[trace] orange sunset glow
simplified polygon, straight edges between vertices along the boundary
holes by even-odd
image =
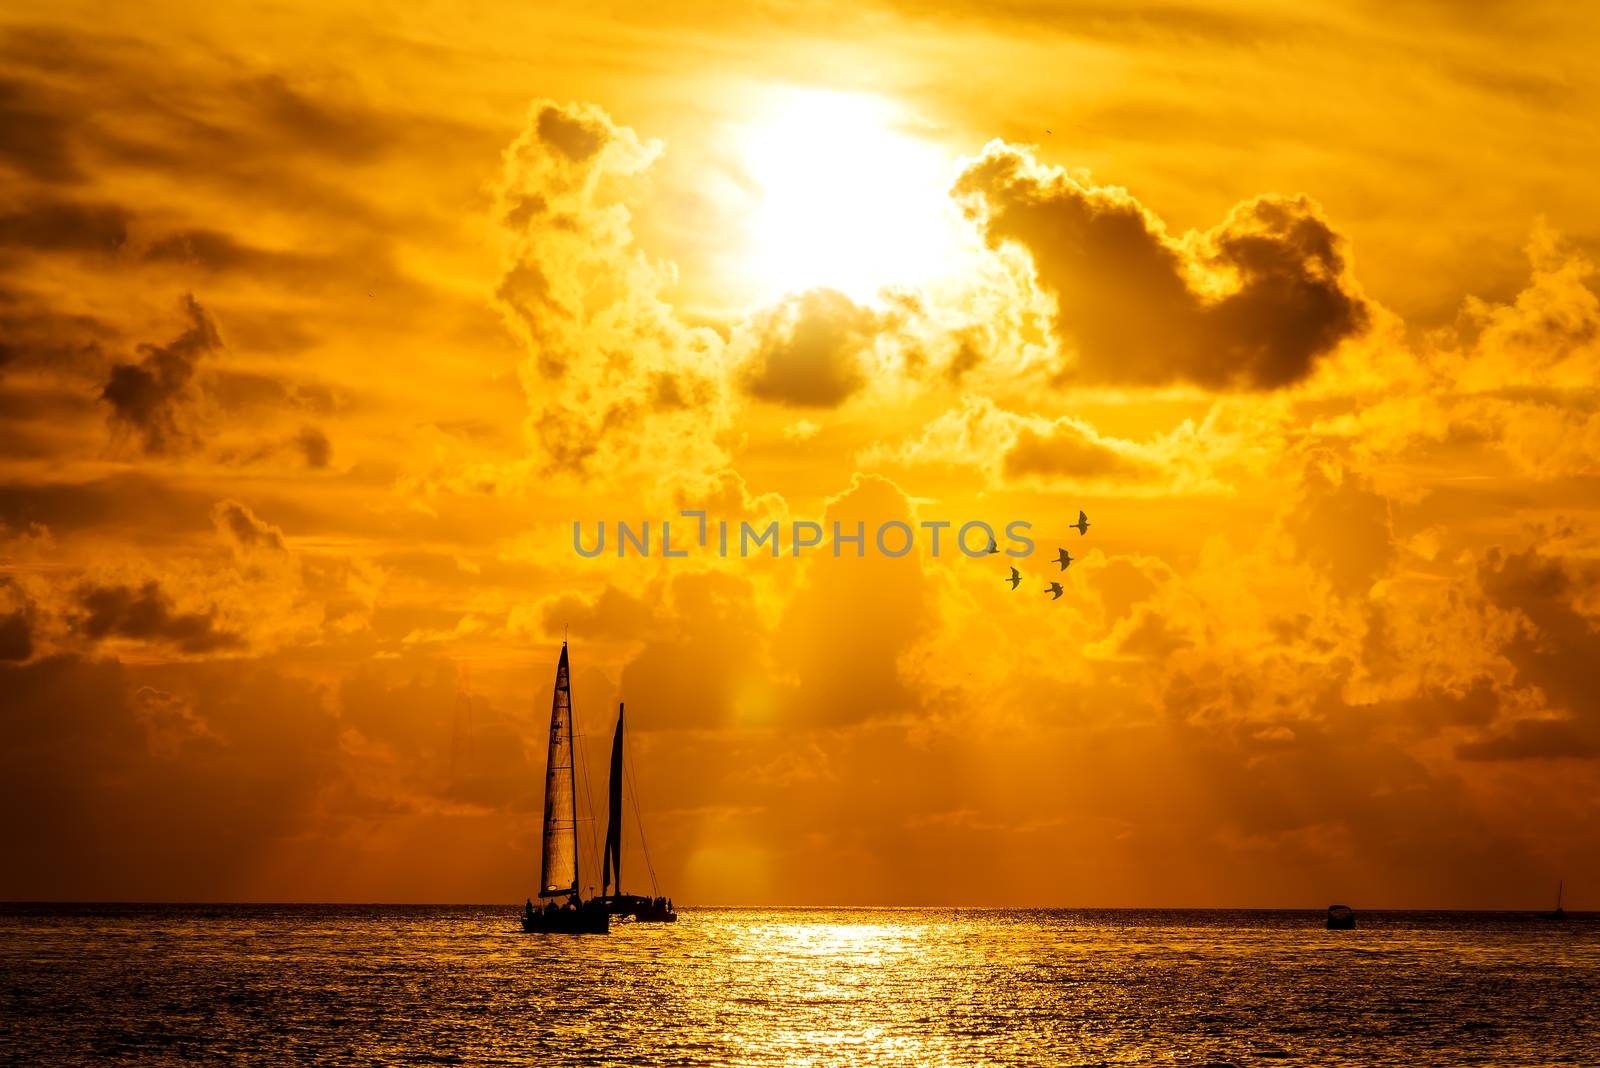
[[[0,18],[0,896],[9,900],[521,902],[535,883],[556,658],[568,643],[582,811],[599,809],[619,700],[652,864],[679,903],[695,905],[965,905],[1538,908],[1564,878],[1568,905],[1590,908],[1600,885],[1600,248],[1600,101],[1595,12],[1539,5],[992,5],[196,5],[7,4]],[[741,554],[739,533],[776,524],[776,539]]]

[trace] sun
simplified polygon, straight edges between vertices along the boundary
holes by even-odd
[[[948,195],[954,161],[929,140],[915,136],[908,118],[889,100],[867,94],[789,89],[778,94],[763,118],[743,129],[740,144],[743,167],[758,188],[758,199],[748,235],[750,248],[744,266],[766,298],[812,287],[833,287],[860,301],[870,301],[883,286],[916,284],[952,269],[962,247],[959,217]]]

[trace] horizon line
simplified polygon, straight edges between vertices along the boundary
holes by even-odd
[[[869,911],[1042,911],[1065,912],[1141,911],[1324,912],[1337,903],[1325,905],[1268,906],[1224,905],[1038,905],[904,904],[746,904],[710,903],[674,906],[681,910],[846,910]],[[0,908],[19,906],[114,906],[263,907],[425,908],[521,909],[513,902],[405,901],[220,900],[138,899],[0,899]],[[1436,912],[1534,914],[1550,911],[1541,907],[1501,907],[1348,905],[1357,912]],[[1590,914],[1588,909],[1565,909],[1565,915]]]

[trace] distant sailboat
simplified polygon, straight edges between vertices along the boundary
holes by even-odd
[[[618,718],[611,751],[609,789],[609,818],[602,865],[602,896],[610,915],[629,916],[640,922],[676,922],[677,918],[670,899],[659,895],[653,870],[650,866],[648,850],[643,851],[652,886],[652,897],[624,894],[621,888],[621,841],[623,821],[623,791],[625,771],[624,742],[624,705],[619,703]],[[643,823],[638,819],[640,839],[643,845]],[[614,875],[616,894],[609,894]],[[637,820],[637,797],[635,797],[635,811]]]
[[[550,725],[542,837],[540,897],[548,903],[537,909],[529,898],[522,913],[522,927],[525,932],[578,933],[608,933],[610,915],[602,899],[582,900],[580,894],[576,794],[576,767],[567,646],[564,641],[557,668]],[[565,903],[557,905],[556,898],[566,898]]]
[[[1354,929],[1356,925],[1356,917],[1353,909],[1346,905],[1336,904],[1329,906],[1326,919],[1326,928],[1332,930],[1347,930]]]
[[[1546,920],[1566,920],[1567,916],[1562,905],[1564,886],[1564,880],[1559,880],[1556,906],[1554,910],[1549,912],[1542,912],[1538,914],[1539,918]]]

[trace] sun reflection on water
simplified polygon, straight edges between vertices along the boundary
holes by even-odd
[[[1357,932],[1327,932],[1318,913],[1013,912],[930,910],[684,910],[678,925],[622,924],[608,936],[524,936],[507,909],[114,906],[0,917],[0,1020],[22,1063],[76,1063],[107,1058],[165,1067],[207,1056],[259,1063],[886,1065],[1293,1063],[1389,1065],[1495,1064],[1600,1063],[1600,1024],[1592,994],[1600,982],[1600,924],[1539,925],[1495,915],[1368,914]]]

